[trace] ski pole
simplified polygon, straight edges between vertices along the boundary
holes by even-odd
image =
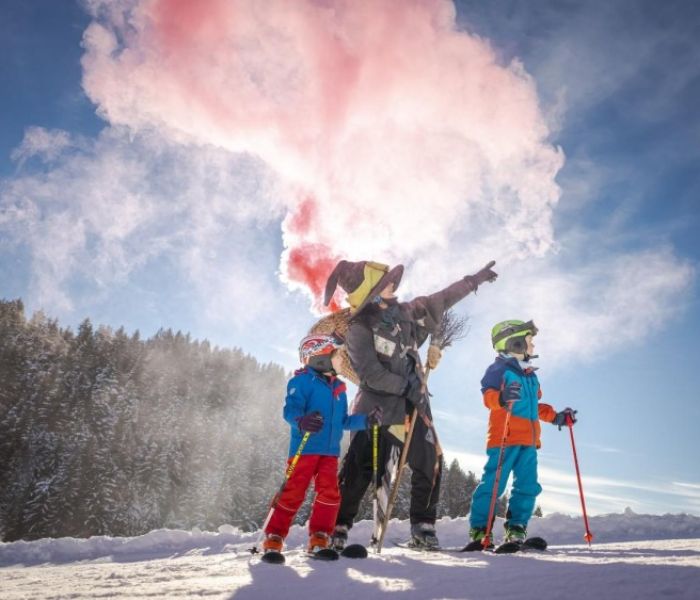
[[[374,490],[373,491],[373,512],[376,518],[377,505],[378,477],[378,446],[379,426],[375,424],[372,427],[372,474]]]
[[[514,400],[510,400],[508,405],[499,452],[497,466],[492,491],[487,524],[487,529],[484,537],[482,543],[483,548],[487,548],[491,543],[491,536],[493,524],[495,517],[495,509],[498,496],[498,490],[502,469],[505,451],[505,445],[507,437],[509,423],[512,412],[513,404]]]
[[[588,543],[590,550],[593,537],[593,535],[590,530],[588,520],[583,489],[575,444],[573,430],[573,426],[574,422],[571,416],[567,413],[566,418],[566,424],[569,429],[577,478],[578,486],[582,509],[583,517],[585,528],[584,540]]]
[[[304,434],[295,454],[286,469],[284,478],[278,490],[272,499],[270,509],[264,522],[261,528],[261,532],[253,547],[249,551],[253,554],[259,553],[258,547],[264,535],[265,530],[270,521],[276,505],[290,478],[295,469],[302,452],[309,438],[311,433],[307,431]]]

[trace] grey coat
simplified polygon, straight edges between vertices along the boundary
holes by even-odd
[[[405,394],[407,390],[409,373],[413,370],[422,378],[422,366],[418,349],[437,328],[445,311],[477,288],[472,278],[465,278],[432,295],[418,297],[408,302],[395,303],[387,309],[381,309],[376,305],[369,305],[350,321],[346,341],[348,354],[353,367],[360,379],[359,392],[355,399],[351,410],[353,414],[366,414],[377,405],[381,405],[383,412],[382,423],[387,425],[404,423],[407,410]]]

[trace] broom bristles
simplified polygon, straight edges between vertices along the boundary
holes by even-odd
[[[322,318],[310,328],[309,334],[314,334],[333,335],[344,341],[346,338],[349,326],[349,321],[351,317],[351,308],[346,308],[330,314]],[[359,385],[360,380],[353,368],[345,345],[337,351],[341,360],[341,364],[340,375],[355,385]]]
[[[444,313],[441,321],[435,333],[431,335],[431,344],[438,346],[441,350],[451,345],[456,341],[464,338],[468,332],[467,324],[468,318],[460,316],[451,309]]]

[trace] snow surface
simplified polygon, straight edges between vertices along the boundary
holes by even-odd
[[[287,540],[290,551],[285,566],[266,565],[246,551],[257,540],[257,534],[243,533],[226,524],[217,532],[158,530],[133,538],[94,537],[87,539],[62,538],[0,544],[0,596],[1,600],[71,598],[141,598],[206,597],[232,600],[317,597],[350,598],[434,599],[535,598],[542,600],[589,598],[613,599],[700,599],[700,518],[688,515],[639,515],[629,512],[590,518],[595,539],[591,550],[583,541],[582,519],[558,514],[532,521],[528,533],[549,539],[549,551],[516,555],[421,553],[392,545],[391,540],[408,538],[409,523],[393,521],[388,533],[389,540],[381,555],[371,554],[367,560],[342,559],[334,564],[308,560],[302,551],[307,532],[295,526]],[[446,518],[438,523],[438,533],[444,547],[460,547],[466,542],[467,520]],[[367,542],[372,524],[366,521],[355,525],[350,542]],[[502,533],[499,521],[495,534]]]

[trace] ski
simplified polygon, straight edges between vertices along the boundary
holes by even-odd
[[[463,552],[488,551],[492,551],[495,546],[491,545],[485,549],[483,545],[481,540],[473,540],[463,547],[459,548],[449,549],[450,551],[459,552]]]
[[[544,551],[547,547],[547,543],[542,537],[532,537],[526,539],[523,543],[515,542],[506,542],[495,548],[493,552],[497,554],[507,554],[531,550]]]
[[[513,553],[520,551],[529,551],[527,550],[544,551],[547,547],[547,541],[540,537],[527,538],[523,543],[510,542],[506,542],[498,546],[492,546],[484,549],[480,540],[476,540],[469,542],[466,546],[459,548],[442,548],[440,551],[450,553],[459,553],[483,551],[500,554]]]
[[[428,553],[433,552],[439,552],[443,550],[441,547],[429,547],[417,545],[411,541],[391,540],[393,545],[401,548],[410,549],[419,552],[424,552]]]
[[[320,550],[315,553],[308,553],[299,549],[291,549],[284,552],[268,552],[260,555],[260,560],[264,563],[282,565],[286,563],[285,554],[305,554],[309,558],[317,560],[330,561],[334,561],[342,557],[350,559],[363,559],[368,557],[368,552],[366,547],[361,544],[350,544],[343,551],[339,553],[332,549],[328,548]]]

